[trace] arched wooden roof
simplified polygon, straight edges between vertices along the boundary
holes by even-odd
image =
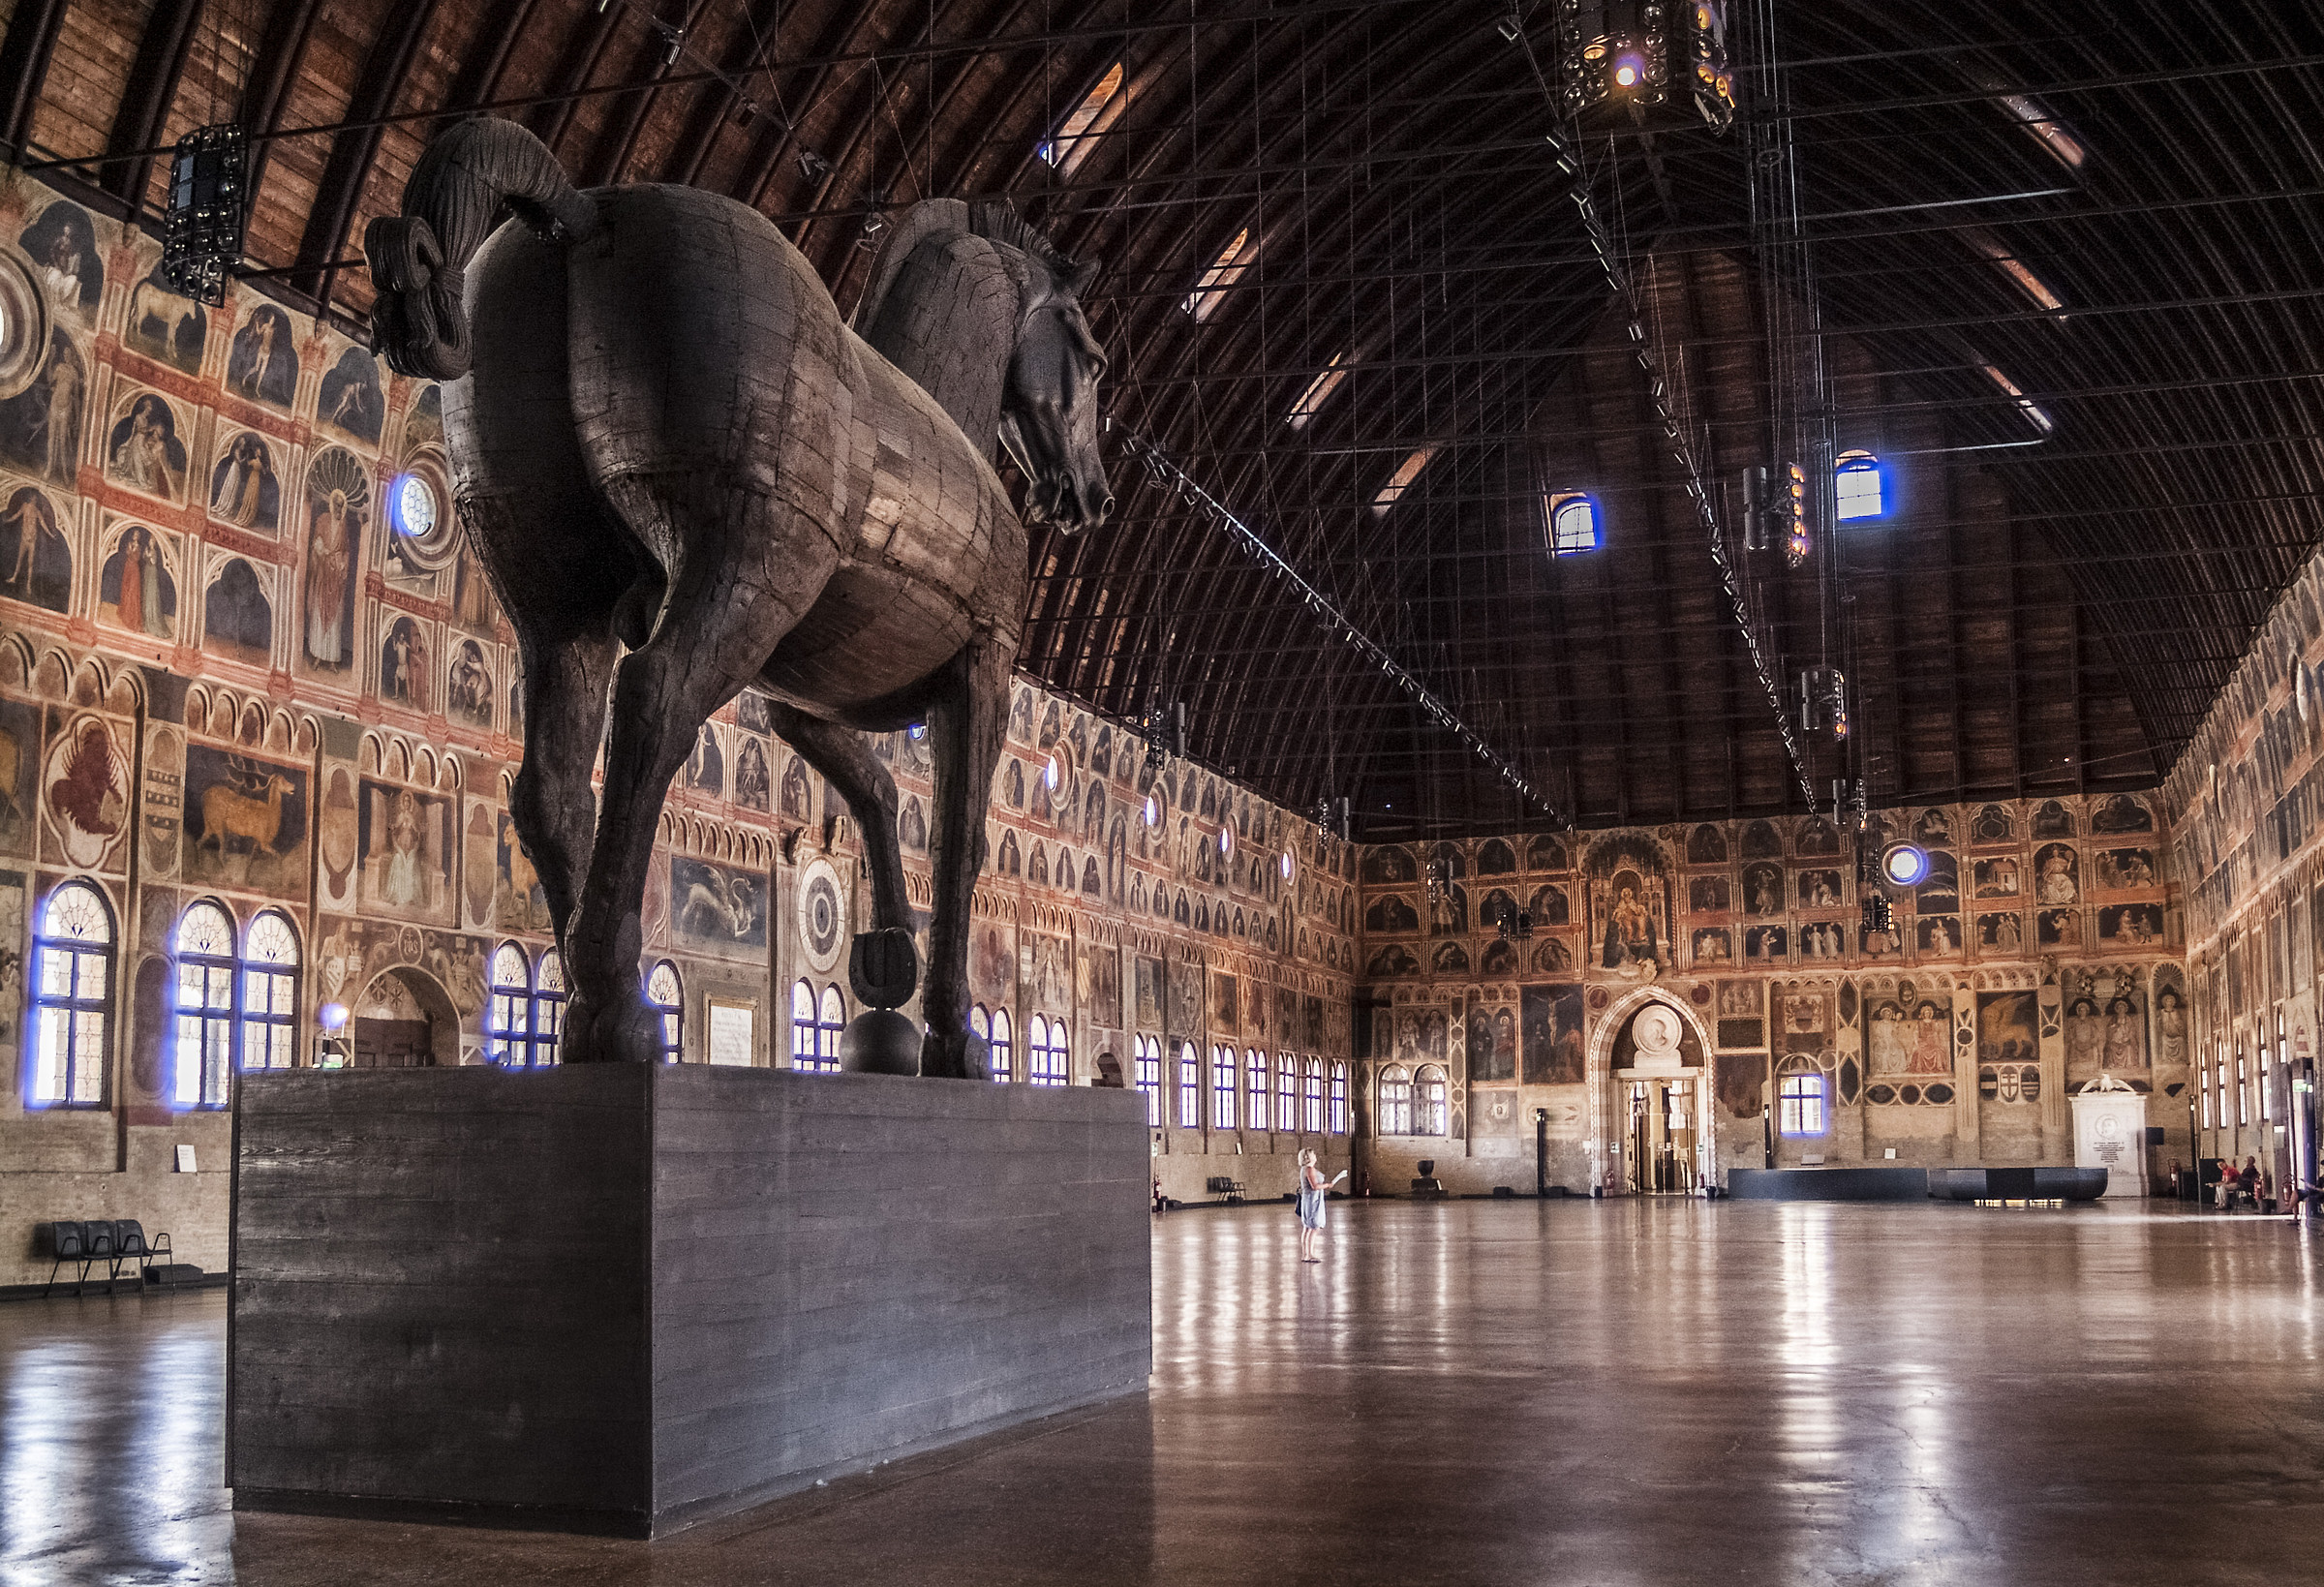
[[[265,140],[248,259],[290,291],[359,318],[370,289],[352,255],[443,116],[497,105],[542,135],[580,182],[681,181],[726,193],[774,216],[850,305],[882,216],[925,194],[1011,196],[1067,250],[1103,260],[1091,319],[1114,357],[1109,411],[1182,461],[1582,823],[1797,809],[1802,798],[1655,424],[1644,382],[1543,136],[1554,123],[1508,23],[1551,57],[1551,7],[1473,0],[16,0],[0,51],[0,134],[23,159],[113,154],[84,173],[119,206],[159,204],[163,162],[136,157],[205,123],[238,119]],[[1771,0],[1837,386],[1841,439],[1892,458],[1901,509],[1886,527],[1845,532],[1822,573],[1751,565],[1787,674],[1828,655],[1854,680],[1856,741],[1875,802],[2152,785],[2186,740],[2274,598],[2318,539],[2324,424],[2317,386],[2324,20],[2267,0],[1965,0],[1943,7]],[[1194,753],[1295,808],[1344,792],[1374,829],[1541,822],[1226,537],[1117,453],[1116,524],[1076,541],[1037,535],[1024,665],[1045,682],[1125,717],[1160,695],[1185,700]],[[1722,483],[1765,455],[1763,319],[1741,129],[1591,140],[1590,183],[1684,376],[1705,465]],[[1599,496],[1608,544],[1593,557],[1544,556],[1541,493],[1563,487]],[[1124,95],[1052,165],[1039,148],[1116,64]],[[1236,237],[1246,268],[1198,320],[1187,297]],[[1387,475],[1422,447],[1437,449],[1391,511],[1371,510]],[[1286,415],[1334,357],[1346,377],[1302,427]],[[2042,439],[1988,364],[2054,424]],[[1819,788],[1844,769],[1826,748],[1812,770]]]

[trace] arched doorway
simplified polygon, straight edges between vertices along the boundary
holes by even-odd
[[[383,970],[371,982],[353,1007],[351,1066],[356,1068],[398,1068],[457,1065],[460,1058],[458,1016],[446,992],[435,979],[417,968],[403,966]]]
[[[1601,1020],[1592,1046],[1593,1070],[1607,1083],[1603,1091],[1600,1137],[1605,1144],[1603,1177],[1609,1189],[1643,1195],[1692,1195],[1712,1181],[1715,1174],[1709,1069],[1704,1034],[1690,1011],[1677,1002],[1642,989],[1618,1001]]]

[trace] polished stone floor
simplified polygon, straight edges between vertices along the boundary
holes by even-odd
[[[2287,1223],[2117,1206],[2059,1210],[1663,1203],[1358,1205],[1336,1212],[1324,1264],[1300,1267],[1282,1208],[1173,1214],[1155,1223],[1156,1370],[1150,1396],[1044,1421],[892,1467],[653,1544],[231,1512],[219,1482],[224,1309],[220,1295],[0,1304],[0,1583],[500,1584],[1006,1583],[1780,1584],[1784,1587],[2309,1582],[2324,1580],[2324,1363],[2315,1238]]]

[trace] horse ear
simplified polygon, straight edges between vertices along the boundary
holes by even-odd
[[[1096,278],[1099,268],[1099,261],[1093,258],[1085,258],[1072,265],[1068,281],[1069,291],[1078,299],[1085,295]]]

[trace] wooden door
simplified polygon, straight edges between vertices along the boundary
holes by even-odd
[[[397,1068],[430,1066],[434,1063],[431,1021],[395,1021],[363,1019],[355,1021],[352,1068]]]

